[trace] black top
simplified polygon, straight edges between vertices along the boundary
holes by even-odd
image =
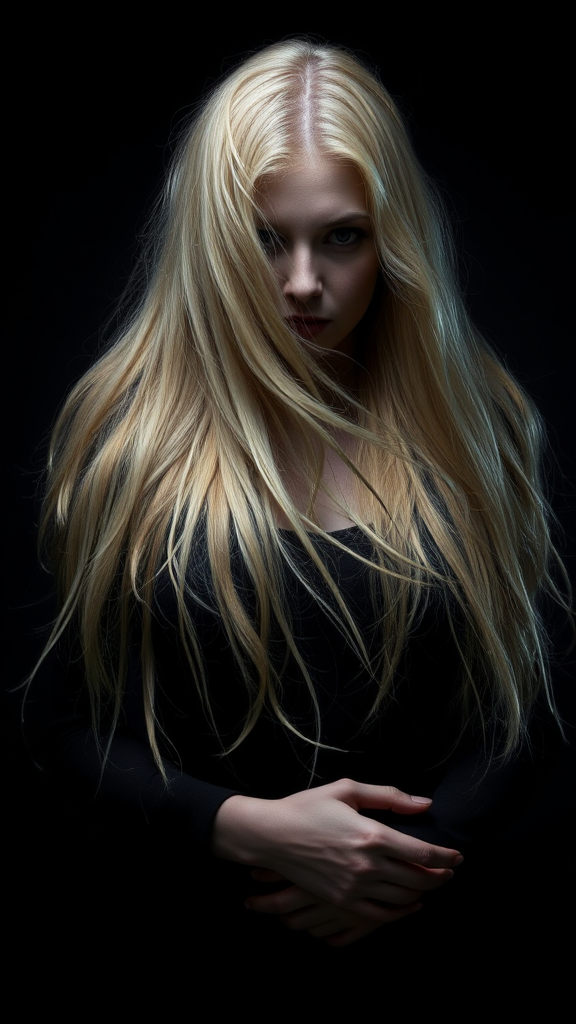
[[[42,739],[43,758],[82,800],[126,820],[141,821],[182,838],[199,851],[209,852],[211,825],[219,805],[233,792],[271,799],[345,777],[372,784],[393,785],[406,792],[434,797],[431,810],[414,818],[374,811],[374,816],[411,835],[468,853],[477,841],[486,838],[532,790],[541,767],[543,739],[549,724],[535,717],[532,730],[533,749],[507,761],[490,757],[480,733],[470,725],[462,731],[457,698],[460,681],[460,659],[441,600],[432,593],[425,611],[409,639],[390,695],[376,716],[370,714],[378,686],[329,613],[293,575],[287,584],[296,647],[310,670],[318,703],[322,746],[318,749],[284,726],[266,709],[246,739],[230,754],[223,752],[238,736],[250,702],[214,604],[204,541],[198,541],[188,581],[198,600],[189,600],[204,658],[217,734],[197,694],[178,634],[175,598],[166,574],[156,586],[153,631],[158,670],[157,708],[169,785],[165,785],[148,745],[143,717],[137,636],[131,654],[128,693],[102,774],[100,753],[91,733],[89,706],[79,658],[61,652],[55,663],[51,719]],[[371,586],[371,571],[350,554],[321,539],[316,540],[372,656],[377,656],[382,610]],[[271,656],[282,677],[282,707],[302,736],[315,737],[313,701],[292,656],[287,655],[284,642],[272,632]],[[313,587],[331,603],[317,572],[295,535],[283,530],[283,541]],[[232,572],[237,591],[253,612],[250,581],[238,552],[232,549]],[[338,532],[338,539],[369,558],[370,543],[358,528]]]

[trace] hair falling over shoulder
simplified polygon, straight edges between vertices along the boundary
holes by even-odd
[[[151,629],[154,581],[167,570],[176,595],[180,630],[194,681],[209,712],[210,694],[189,608],[195,597],[187,574],[197,530],[204,528],[216,602],[238,665],[238,679],[251,693],[251,710],[235,743],[245,738],[265,706],[291,729],[267,648],[272,622],[278,624],[308,686],[313,684],[293,640],[281,584],[287,572],[299,572],[276,525],[279,508],[322,575],[334,617],[364,660],[367,656],[356,624],[312,541],[314,532],[343,547],[342,540],[323,531],[314,516],[324,450],[335,449],[355,475],[355,505],[341,509],[373,542],[374,570],[385,601],[377,706],[386,695],[405,642],[433,587],[443,595],[462,655],[462,717],[478,716],[488,733],[504,729],[506,754],[518,747],[535,698],[548,679],[546,635],[538,612],[540,595],[547,591],[562,602],[549,570],[558,560],[551,543],[539,472],[542,439],[539,421],[527,398],[473,328],[466,314],[451,268],[450,248],[436,202],[413,153],[395,105],[375,76],[345,50],[297,39],[268,47],[245,61],[214,90],[180,140],[153,240],[154,263],[148,286],[118,338],[71,392],[53,433],[43,534],[58,579],[61,606],[51,644],[73,623],[80,636],[96,728],[103,702],[113,701],[117,721],[125,683],[128,638],[135,609],[141,620],[145,710],[151,747],[160,759],[154,709],[155,671]],[[359,390],[345,393],[278,313],[277,284],[257,235],[259,181],[288,166],[292,155],[309,149],[356,166],[365,185],[382,277],[364,335]],[[308,507],[298,507],[290,495],[278,453],[297,443],[309,492]],[[251,617],[235,588],[231,565],[231,540],[240,550],[253,584],[257,614]]]

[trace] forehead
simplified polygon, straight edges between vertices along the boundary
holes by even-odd
[[[356,166],[336,158],[317,156],[313,158],[299,159],[283,170],[260,179],[258,190],[258,203],[262,213],[269,221],[278,222],[287,219],[293,222],[310,221],[323,225],[345,216],[368,213],[365,185]]]

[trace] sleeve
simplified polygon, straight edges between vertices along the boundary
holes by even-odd
[[[163,759],[164,779],[151,751],[143,724],[143,714],[135,710],[134,693],[125,703],[122,718],[112,736],[104,723],[101,734],[97,739],[92,728],[90,705],[80,659],[71,650],[69,644],[60,644],[46,659],[32,688],[36,707],[28,737],[34,756],[59,788],[70,798],[96,814],[123,822],[143,825],[177,834],[205,853],[209,853],[212,822],[221,804],[237,791],[191,777],[168,759]]]
[[[467,737],[459,744],[455,753],[446,763],[439,779],[430,790],[419,795],[431,796],[433,802],[429,812],[410,819],[390,813],[379,818],[397,830],[428,842],[456,849],[467,855],[483,848],[509,829],[530,806],[538,789],[552,773],[555,765],[562,754],[563,744],[561,732],[550,710],[542,700],[537,706],[530,723],[529,736],[517,752],[506,758],[489,748],[485,750],[479,737]]]

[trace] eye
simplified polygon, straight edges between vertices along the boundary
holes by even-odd
[[[282,247],[282,242],[280,236],[270,229],[258,229],[257,233],[259,238],[260,243],[265,253],[270,256],[275,255]]]
[[[359,228],[345,227],[333,229],[327,237],[327,241],[331,244],[343,248],[348,248],[354,246],[364,237],[366,237],[366,232]]]

